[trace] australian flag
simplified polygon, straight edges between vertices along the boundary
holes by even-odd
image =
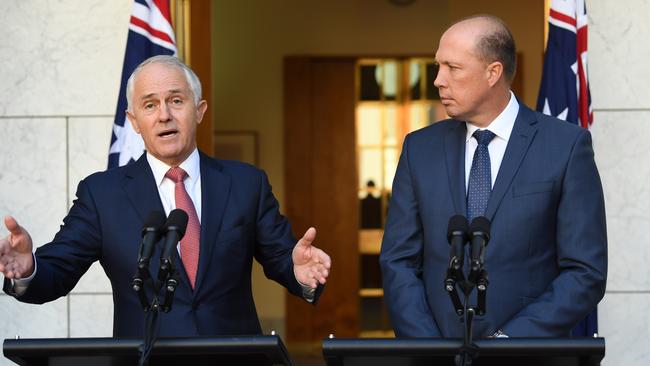
[[[587,73],[587,14],[584,0],[552,0],[549,17],[549,31],[542,78],[537,105],[537,110],[546,114],[551,115],[586,128],[592,124],[593,118]]]
[[[593,121],[593,118],[587,73],[587,18],[585,0],[552,0],[549,15],[549,31],[542,78],[537,105],[537,110],[544,113],[589,129]],[[572,330],[572,335],[577,337],[586,336],[592,337],[597,331],[597,312],[595,308],[591,313]]]
[[[144,151],[144,144],[142,138],[133,129],[126,117],[127,102],[126,97],[126,87],[127,81],[134,69],[143,61],[153,56],[160,55],[176,55],[177,51],[175,44],[175,39],[171,19],[169,0],[135,0],[130,21],[126,48],[122,72],[120,89],[115,116],[108,161],[108,168],[122,166],[138,159]]]

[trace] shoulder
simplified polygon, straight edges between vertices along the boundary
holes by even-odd
[[[444,140],[450,135],[455,136],[460,135],[464,136],[466,129],[465,123],[461,121],[452,119],[446,119],[409,133],[405,138],[404,142],[404,146],[410,149],[417,149],[434,145],[443,146]]]
[[[125,166],[113,168],[103,171],[96,172],[89,175],[80,182],[89,186],[93,186],[112,185],[122,180],[126,176],[128,171],[133,168],[129,165]]]
[[[257,189],[263,185],[269,185],[266,173],[262,170],[253,165],[239,161],[222,159],[210,157],[201,153],[201,176],[208,176],[219,179],[227,178],[232,184],[232,188],[245,190],[254,188]]]
[[[457,128],[464,128],[464,122],[452,119],[446,119],[434,123],[430,125],[411,132],[407,135],[411,139],[426,139],[435,138],[439,136],[443,136],[449,129],[453,130]]]
[[[569,136],[576,136],[589,131],[584,129],[576,124],[567,122],[556,117],[547,115],[531,109],[522,103],[520,103],[520,111],[517,118],[526,121],[534,122],[538,130],[547,133]]]
[[[213,169],[219,171],[220,173],[235,177],[253,177],[263,175],[265,174],[262,170],[251,164],[235,160],[222,159],[210,157],[204,154],[201,154],[201,163],[202,169]]]

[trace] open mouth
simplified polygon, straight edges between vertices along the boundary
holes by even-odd
[[[166,130],[158,134],[158,136],[163,138],[175,136],[178,132],[179,131],[175,130],[171,129],[173,130]]]

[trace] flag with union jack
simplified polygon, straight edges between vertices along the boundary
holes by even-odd
[[[142,138],[133,129],[131,125],[127,120],[125,111],[127,107],[126,92],[126,83],[133,70],[143,61],[153,56],[160,55],[176,55],[177,51],[175,44],[175,39],[171,19],[169,0],[135,0],[130,21],[121,79],[121,84],[114,121],[108,163],[108,168],[122,166],[138,159],[144,151],[144,144]]]
[[[593,118],[587,71],[587,17],[585,0],[552,0],[549,15],[549,30],[542,79],[537,104],[537,110],[544,113],[572,123],[578,124],[584,128],[589,128],[593,122]],[[597,310],[595,309],[571,331],[573,336],[591,336],[597,332]]]
[[[537,104],[537,110],[544,113],[581,126],[588,129],[591,125],[593,118],[587,71],[587,27],[588,23],[586,9],[585,0],[552,0],[549,15],[549,30],[542,79]]]

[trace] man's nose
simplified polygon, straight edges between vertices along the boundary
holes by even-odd
[[[444,75],[443,76],[444,72],[440,69],[438,69],[436,77],[434,80],[434,83],[433,83],[436,88],[440,88],[444,86],[446,83],[446,81]]]
[[[165,122],[170,120],[171,119],[171,115],[169,106],[166,102],[162,102],[160,106],[159,120]]]

